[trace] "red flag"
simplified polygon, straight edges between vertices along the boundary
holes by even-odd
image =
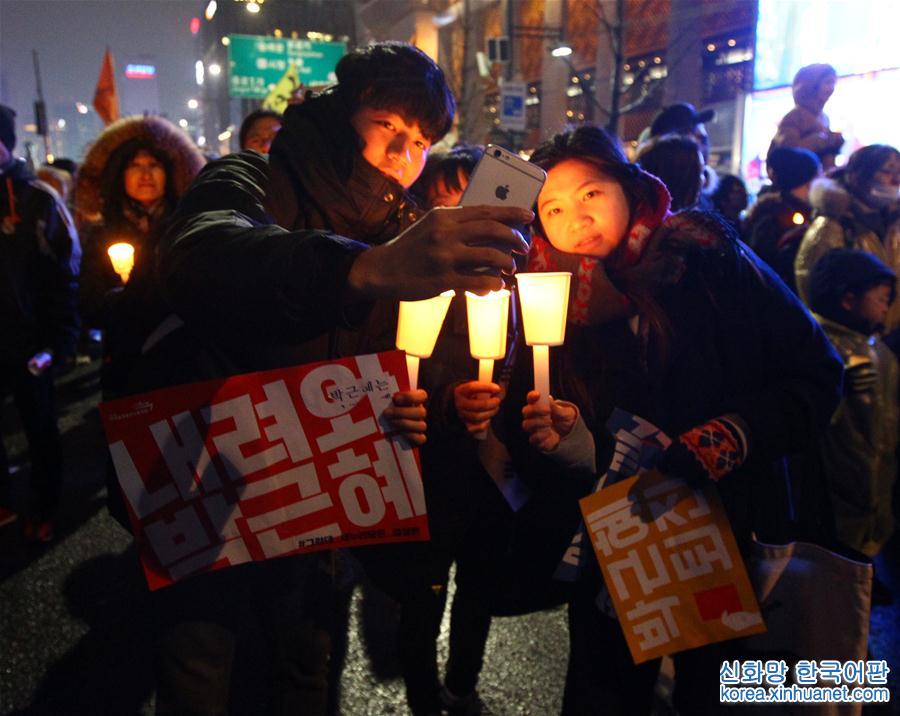
[[[109,124],[119,118],[119,98],[116,86],[113,56],[107,46],[98,80],[93,101],[93,106],[105,124]]]

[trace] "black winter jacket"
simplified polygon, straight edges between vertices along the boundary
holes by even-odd
[[[841,397],[842,364],[819,326],[776,275],[748,249],[725,232],[726,240],[713,248],[662,246],[661,251],[677,251],[683,255],[685,270],[679,282],[662,289],[655,298],[663,310],[670,338],[664,348],[658,329],[634,331],[625,318],[590,327],[570,326],[565,346],[551,353],[552,395],[578,403],[596,441],[598,469],[603,472],[610,463],[615,442],[604,426],[615,406],[649,420],[673,438],[693,427],[725,414],[738,414],[749,429],[750,450],[747,462],[717,483],[739,545],[746,548],[751,529],[758,529],[773,513],[785,511],[778,465],[785,455],[803,448],[813,436],[825,428]],[[521,428],[521,407],[532,384],[530,351],[524,350],[502,411],[510,452],[521,475],[532,483],[539,494],[565,494],[570,502],[570,521],[579,522],[577,499],[593,490],[596,479],[594,474],[560,470],[548,457],[531,448]],[[586,394],[573,394],[563,374],[575,372],[582,376]],[[679,219],[705,216],[692,211]]]
[[[35,353],[48,348],[53,350],[57,362],[74,354],[79,329],[77,294],[81,252],[77,234],[68,211],[56,193],[29,173],[22,159],[12,162],[0,172],[0,364],[23,366]]]
[[[267,158],[251,150],[231,155],[206,166],[180,204],[160,247],[160,271],[164,295],[186,326],[168,343],[199,344],[212,361],[190,373],[171,376],[170,384],[393,348],[395,304],[354,306],[349,311],[343,300],[346,278],[354,258],[368,246],[388,241],[418,218],[417,210],[401,186],[385,177],[361,156],[357,137],[339,95],[327,93],[288,108],[282,127]]]

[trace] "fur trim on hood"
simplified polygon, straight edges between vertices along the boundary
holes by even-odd
[[[183,195],[206,161],[185,132],[164,118],[156,116],[132,116],[117,121],[109,125],[97,138],[91,146],[79,170],[75,191],[75,208],[84,216],[95,216],[103,212],[103,195],[101,183],[103,172],[112,154],[124,143],[133,139],[142,139],[156,146],[168,156],[172,164],[175,192],[178,197]]]
[[[810,190],[809,201],[817,215],[840,219],[849,212],[852,202],[852,197],[845,187],[838,181],[823,177],[813,181]]]

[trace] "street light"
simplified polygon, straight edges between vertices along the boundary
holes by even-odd
[[[196,110],[199,106],[199,101],[194,98],[190,98],[187,103],[187,107],[192,110]]]
[[[560,44],[560,45],[551,50],[551,55],[556,58],[560,58],[567,57],[572,55],[573,51],[571,47],[565,44]]]
[[[219,76],[221,73],[221,66],[217,63],[212,63],[207,68],[210,75],[215,76]]]
[[[248,2],[246,5],[246,10],[252,14],[256,14],[260,12],[260,5],[256,2]]]

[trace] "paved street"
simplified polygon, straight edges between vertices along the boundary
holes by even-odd
[[[50,547],[28,547],[17,566],[3,568],[0,578],[0,714],[114,714],[152,714],[153,702],[146,597],[141,574],[127,534],[106,514],[103,478],[104,445],[94,404],[97,399],[97,363],[68,374],[60,386],[61,420],[68,466],[57,540]],[[494,620],[480,690],[488,715],[558,714],[566,660],[565,613],[559,610],[517,619]],[[391,657],[379,658],[379,649],[366,649],[357,634],[370,631],[361,627],[361,598],[357,591],[351,611],[350,642],[342,684],[342,712],[347,716],[407,714],[400,680]],[[898,608],[875,610],[871,640],[873,655],[900,669]],[[7,441],[13,463],[23,466],[12,476],[14,491],[20,498],[27,474],[22,434],[16,432]],[[900,594],[897,574],[883,566],[882,577]],[[4,435],[16,430],[8,404],[4,413]],[[252,643],[243,666],[252,679],[255,657]],[[253,714],[252,703],[243,703],[238,713]],[[446,658],[446,620],[441,649]]]

